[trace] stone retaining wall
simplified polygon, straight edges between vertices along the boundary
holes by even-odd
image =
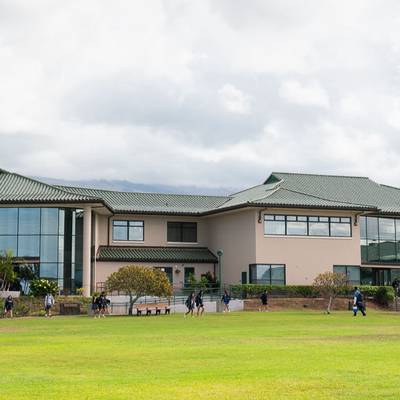
[[[273,311],[286,310],[308,310],[306,309],[315,310],[325,310],[328,302],[327,299],[321,298],[292,298],[274,297],[270,296],[268,300],[269,305],[268,308]],[[348,310],[348,303],[353,299],[345,298],[337,298],[334,302],[332,310]],[[244,311],[257,311],[260,306],[260,299],[248,299],[244,301]],[[373,309],[381,309],[371,300],[366,299],[366,307]]]

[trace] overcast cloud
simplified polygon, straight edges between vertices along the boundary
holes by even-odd
[[[72,179],[125,179],[137,182],[207,186],[243,187],[261,183],[272,170],[284,171],[367,175],[381,182],[400,186],[400,1],[339,1],[227,0],[193,1],[19,0],[0,0],[0,167],[24,174]]]

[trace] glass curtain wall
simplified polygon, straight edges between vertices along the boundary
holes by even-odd
[[[77,211],[72,209],[48,208],[0,208],[0,251],[12,251],[14,256],[35,264],[40,277],[58,281],[59,287],[67,291],[75,291],[75,274],[76,270],[82,269],[82,234],[76,231],[78,215]]]
[[[400,219],[375,217],[360,217],[361,254],[363,263],[373,262],[374,263],[400,263]]]

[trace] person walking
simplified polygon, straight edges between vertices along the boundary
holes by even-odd
[[[399,292],[400,283],[398,279],[398,278],[395,278],[392,283],[392,286],[394,290],[396,298],[397,296],[398,298]]]
[[[14,303],[13,299],[11,295],[10,295],[5,299],[4,308],[4,317],[7,318],[7,316],[12,319],[13,317],[13,311]]]
[[[231,298],[228,293],[227,290],[224,290],[224,293],[221,300],[222,301],[224,305],[224,309],[223,312],[230,312],[229,305]]]
[[[44,300],[45,313],[45,317],[47,318],[52,316],[51,311],[51,310],[54,305],[55,301],[53,296],[51,293],[47,293]]]
[[[202,316],[204,312],[203,296],[203,292],[204,291],[200,290],[197,295],[195,299],[195,302],[197,310],[197,316]]]
[[[99,314],[98,293],[94,293],[92,297],[92,301],[91,310],[92,308],[94,318],[100,317]]]
[[[355,292],[354,290],[353,305],[353,309],[354,317],[358,316],[356,315],[359,309],[364,317],[366,316],[365,307],[362,294],[358,287],[354,287]]]
[[[105,318],[105,314],[107,307],[107,299],[105,293],[106,292],[102,292],[98,299],[99,314],[99,318],[101,317]]]
[[[261,304],[259,310],[260,311],[268,311],[268,294],[266,288],[260,297]]]
[[[188,310],[187,311],[184,315],[185,318],[189,313],[190,313],[193,318],[194,305],[195,301],[194,300],[194,292],[191,292],[189,296],[187,298],[185,302],[185,304]]]

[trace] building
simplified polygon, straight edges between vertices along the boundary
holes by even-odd
[[[223,284],[250,283],[277,284],[311,284],[316,275],[325,271],[344,271],[354,283],[378,285],[389,284],[396,277],[400,277],[400,189],[376,183],[365,177],[336,176],[286,173],[272,173],[264,183],[229,196],[212,196],[122,192],[74,187],[49,185],[18,174],[0,170],[0,250],[12,249],[16,262],[28,262],[34,265],[41,277],[57,280],[61,288],[68,293],[83,286],[85,295],[101,287],[109,274],[128,263],[163,268],[176,288],[182,287],[192,273],[198,278],[207,272],[220,275]]]

